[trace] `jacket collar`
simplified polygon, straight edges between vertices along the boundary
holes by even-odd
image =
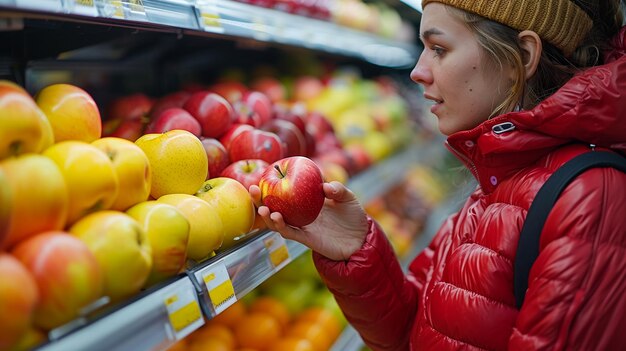
[[[531,110],[508,113],[486,121],[473,129],[456,133],[449,136],[446,145],[470,170],[481,185],[485,193],[491,193],[502,181],[522,169],[534,163],[558,147],[571,143],[580,143],[593,144],[626,152],[626,85],[626,28],[623,28],[620,34],[614,41],[615,49],[605,56],[606,64],[588,69],[575,76],[554,94]]]

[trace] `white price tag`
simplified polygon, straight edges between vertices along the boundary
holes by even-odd
[[[179,285],[164,293],[163,298],[164,303],[167,310],[170,325],[173,330],[174,334],[176,340],[180,340],[204,324],[204,321],[192,282],[186,279],[186,284]]]
[[[271,235],[264,239],[264,244],[268,252],[270,262],[275,269],[278,270],[285,266],[290,260],[290,255],[284,238],[275,232],[273,235]]]
[[[99,14],[96,6],[95,5],[94,0],[72,0],[69,4],[69,8],[67,9],[70,13],[87,16],[97,17]]]
[[[204,283],[207,289],[209,298],[217,315],[237,301],[233,285],[227,270],[223,263],[217,263],[197,273]]]

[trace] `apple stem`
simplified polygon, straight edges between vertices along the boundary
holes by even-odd
[[[207,191],[212,189],[212,186],[211,185],[207,183],[207,184],[204,185],[204,190]]]
[[[281,176],[281,178],[284,178],[285,176],[278,165],[274,165],[274,168],[278,171]]]

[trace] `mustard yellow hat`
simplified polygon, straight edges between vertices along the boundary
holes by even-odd
[[[521,31],[526,30],[531,30],[535,32],[543,39],[560,49],[568,56],[575,50],[591,29],[593,22],[588,14],[571,0],[443,0],[422,0],[422,8],[430,3],[437,2],[473,13]]]

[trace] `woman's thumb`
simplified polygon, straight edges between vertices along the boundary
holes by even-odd
[[[324,191],[327,198],[337,201],[341,202],[345,202],[354,200],[355,198],[354,194],[347,188],[341,183],[337,181],[332,181],[332,182],[324,184]]]

